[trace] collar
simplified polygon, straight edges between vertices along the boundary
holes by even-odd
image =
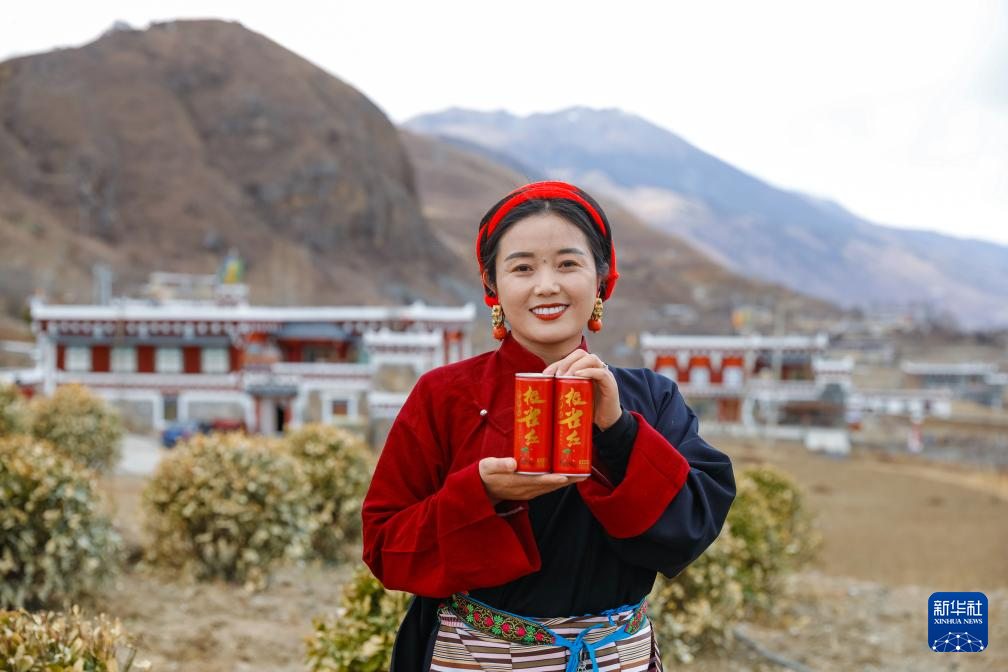
[[[542,358],[527,349],[513,337],[512,333],[509,329],[505,338],[499,347],[498,352],[501,357],[514,372],[541,372],[548,365]],[[581,343],[577,347],[589,353],[586,338],[582,335]]]
[[[490,425],[496,429],[497,436],[487,438],[480,457],[506,457],[514,454],[510,443],[513,424],[514,400],[513,373],[521,372],[540,372],[548,366],[542,358],[528,350],[515,339],[509,329],[498,350],[494,351],[482,376],[472,380],[473,397],[479,404],[478,408],[489,411],[486,418]],[[589,351],[584,334],[578,348]]]

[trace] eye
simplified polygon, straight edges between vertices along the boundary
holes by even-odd
[[[520,264],[512,268],[512,272],[523,272],[531,270],[531,266],[527,264]]]
[[[572,260],[566,260],[560,263],[562,267],[568,265],[575,267],[579,265],[576,261]]]

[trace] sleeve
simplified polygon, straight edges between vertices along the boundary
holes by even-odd
[[[526,510],[501,517],[486,493],[476,461],[445,476],[450,461],[437,430],[434,401],[422,377],[411,393],[390,430],[362,506],[363,540],[363,560],[386,588],[434,597],[446,597],[454,592],[499,585],[539,569],[541,562]]]
[[[626,561],[673,577],[703,553],[719,534],[735,496],[735,483],[731,462],[728,456],[712,447],[699,436],[699,422],[674,383],[668,382],[655,397],[656,417],[653,426],[639,413],[630,411],[639,428],[631,449],[625,478],[612,489],[592,477],[578,484],[580,494],[607,533],[611,547]]]
[[[623,409],[621,417],[610,427],[605,430],[600,430],[597,425],[593,425],[593,441],[594,461],[602,473],[611,484],[618,485],[625,476],[631,451],[637,432],[637,422],[628,410]]]

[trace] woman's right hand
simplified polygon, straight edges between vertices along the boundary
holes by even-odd
[[[526,501],[581,480],[587,477],[571,477],[553,474],[531,475],[516,474],[517,464],[515,458],[498,458],[488,457],[479,461],[479,472],[491,502],[495,505],[501,501]]]

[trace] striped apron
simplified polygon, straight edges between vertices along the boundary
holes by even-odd
[[[485,671],[570,672],[663,672],[660,654],[650,623],[646,617],[647,600],[592,615],[539,619],[520,616],[494,608],[464,593],[457,593],[441,603],[438,612],[439,625],[430,668],[431,672]]]

